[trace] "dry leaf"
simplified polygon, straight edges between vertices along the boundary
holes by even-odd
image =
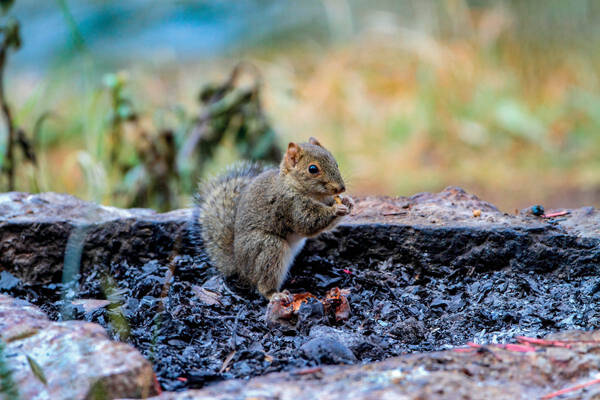
[[[220,299],[222,296],[220,293],[212,291],[196,285],[192,286],[192,290],[198,299],[204,303],[208,305],[214,305],[216,304],[223,305]]]

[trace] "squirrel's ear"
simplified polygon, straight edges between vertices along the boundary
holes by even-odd
[[[309,140],[309,142],[310,144],[318,146],[323,147],[318,140],[314,137],[310,137]]]
[[[287,150],[285,155],[286,163],[287,163],[289,167],[295,167],[299,160],[300,156],[301,150],[299,145],[293,142],[289,142]]]

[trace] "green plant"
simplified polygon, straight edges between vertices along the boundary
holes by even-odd
[[[260,100],[260,80],[257,69],[246,64],[238,64],[224,83],[207,85],[200,91],[199,100],[203,107],[200,116],[192,121],[182,109],[174,109],[175,120],[169,126],[164,123],[150,123],[135,107],[128,89],[128,76],[124,73],[106,74],[103,80],[110,99],[108,123],[102,146],[105,150],[100,152],[111,187],[113,202],[128,207],[152,207],[163,211],[178,207],[181,193],[192,194],[198,179],[202,177],[207,163],[214,158],[216,149],[226,141],[232,141],[240,157],[253,160],[279,161],[280,153],[275,134],[263,112]],[[79,158],[86,171],[92,171],[95,165],[92,157]],[[251,77],[251,85],[239,85],[240,76],[247,71]]]
[[[182,146],[181,153],[181,160],[196,159],[192,164],[195,172],[190,175],[194,181],[202,176],[206,162],[212,158],[217,148],[226,138],[230,134],[239,156],[244,159],[278,162],[281,155],[281,150],[277,142],[277,137],[263,110],[260,98],[261,78],[257,68],[251,64],[245,63],[239,63],[232,71],[226,81],[220,84],[210,84],[201,89],[198,99],[204,108],[200,116],[196,119],[193,129]],[[245,86],[238,83],[245,72],[252,77],[252,82]]]
[[[7,361],[5,353],[5,343],[0,338],[0,394],[3,400],[19,400],[19,394],[18,389],[12,375],[12,371],[9,367]]]
[[[108,307],[108,316],[110,323],[111,330],[113,333],[119,340],[124,341],[130,336],[130,325],[123,311],[122,306],[124,301],[123,296],[123,290],[119,288],[117,284],[111,276],[107,275],[103,279],[102,289],[106,298],[111,303]]]

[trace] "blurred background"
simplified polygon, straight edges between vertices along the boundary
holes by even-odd
[[[410,195],[423,191],[438,191],[448,185],[459,185],[508,211],[539,203],[549,207],[600,206],[600,3],[595,1],[450,0],[438,1],[404,0],[370,2],[346,0],[275,0],[201,1],[1,0],[3,45],[0,51],[0,70],[4,83],[2,90],[3,121],[0,131],[0,190],[67,192],[85,199],[123,207],[151,207],[162,210],[190,206],[197,181],[239,158],[277,160],[288,141],[316,137],[335,154],[352,195]]]

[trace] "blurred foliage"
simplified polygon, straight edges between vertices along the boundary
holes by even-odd
[[[265,160],[275,163],[279,161],[281,156],[281,150],[278,146],[275,133],[263,112],[260,97],[260,74],[254,65],[246,63],[240,63],[234,68],[226,81],[221,84],[207,84],[201,90],[198,98],[204,109],[202,115],[194,121],[194,128],[184,144],[184,160],[197,154],[193,179],[201,178],[206,161],[210,160],[226,135],[230,135],[240,158],[254,160]],[[245,86],[236,86],[244,72],[251,74],[251,83]]]
[[[600,5],[592,0],[532,2],[505,0],[383,1],[372,4],[356,1],[265,2],[247,0],[230,9],[214,3],[208,9],[185,1],[175,6],[161,6],[149,18],[157,23],[147,28],[162,33],[159,20],[170,21],[171,15],[185,15],[188,22],[209,18],[210,26],[239,45],[224,57],[179,57],[149,66],[146,58],[136,58],[151,46],[143,42],[118,65],[128,73],[109,75],[114,83],[102,89],[98,79],[109,66],[114,71],[114,54],[95,54],[95,36],[107,31],[104,24],[82,24],[79,28],[89,50],[83,58],[66,59],[37,78],[18,74],[9,94],[17,99],[15,120],[27,124],[50,109],[56,113],[36,133],[40,190],[66,191],[88,199],[124,206],[150,206],[163,209],[186,205],[198,178],[217,171],[236,157],[278,159],[276,137],[261,105],[262,101],[282,140],[302,140],[316,135],[336,156],[352,193],[406,195],[425,190],[438,190],[449,184],[459,184],[506,209],[542,202],[547,206],[600,205],[600,56],[595,50],[600,43]],[[112,30],[118,30],[123,18],[135,19],[135,1],[122,13],[105,11]],[[18,190],[38,190],[26,179],[17,179]],[[227,73],[239,59],[251,60],[256,67],[241,66]],[[193,100],[199,94],[201,109]],[[249,29],[238,27],[245,20]]]
[[[110,112],[105,144],[107,159],[104,163],[107,177],[113,188],[113,203],[129,207],[151,207],[165,211],[181,206],[179,200],[181,192],[186,190],[191,194],[195,188],[195,184],[203,175],[205,164],[213,158],[216,149],[226,140],[231,140],[240,158],[255,160],[279,161],[280,153],[275,134],[263,112],[260,100],[260,81],[257,70],[250,64],[240,64],[234,68],[226,81],[221,84],[207,84],[200,91],[199,98],[202,108],[199,117],[190,118],[180,109],[175,127],[156,129],[155,124],[144,120],[135,107],[127,86],[129,77],[124,72],[105,75],[103,81],[110,95]],[[248,86],[237,85],[245,71],[251,71],[251,82]],[[97,166],[85,157],[79,160],[82,168],[92,169]],[[99,177],[91,172],[86,175],[95,180]]]
[[[125,341],[130,337],[130,332],[131,328],[122,308],[125,300],[123,295],[126,291],[120,288],[111,276],[106,275],[103,280],[102,287],[106,300],[110,301],[110,305],[108,307],[108,312],[109,324],[112,336],[118,340]]]
[[[11,109],[8,103],[5,95],[4,80],[5,70],[9,51],[13,50],[15,51],[21,48],[21,39],[19,22],[15,19],[4,15],[12,8],[13,1],[3,1],[0,5],[3,13],[0,25],[0,33],[1,37],[0,48],[0,108],[6,126],[7,136],[4,147],[4,151],[0,151],[0,168],[7,181],[6,188],[10,191],[15,190],[15,171],[18,167],[14,149],[21,148],[24,159],[34,164],[36,163],[36,159],[33,146],[23,129],[15,125]]]
[[[7,356],[5,351],[6,347],[4,341],[0,339],[0,395],[3,400],[17,400],[20,398],[17,386],[13,378],[13,373],[8,364],[7,360]]]

